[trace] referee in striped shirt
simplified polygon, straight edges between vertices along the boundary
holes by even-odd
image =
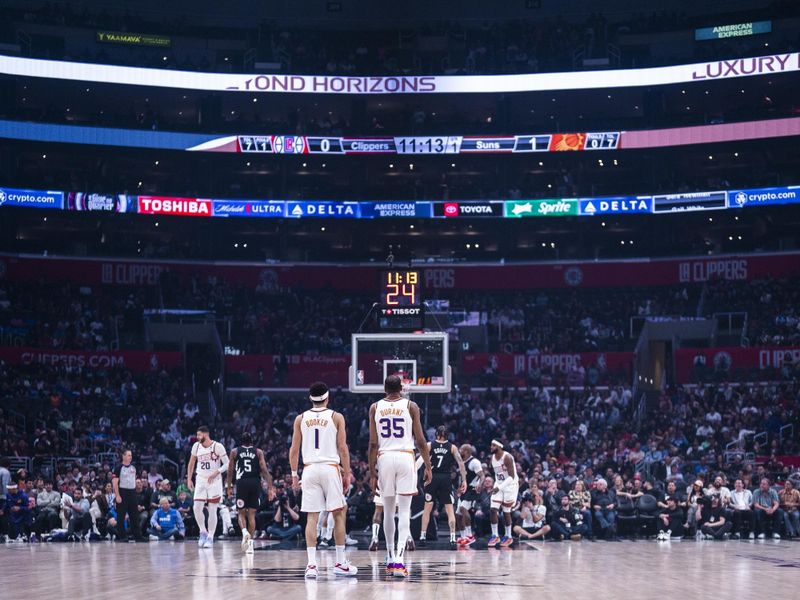
[[[117,507],[118,537],[119,541],[125,541],[124,524],[126,513],[129,519],[128,541],[142,541],[142,534],[139,524],[139,514],[135,488],[137,471],[132,462],[132,451],[125,448],[122,452],[122,463],[117,465],[114,469],[112,483]]]

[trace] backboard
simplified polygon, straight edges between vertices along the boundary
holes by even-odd
[[[448,334],[441,332],[433,333],[352,333],[352,360],[349,372],[349,390],[355,393],[374,393],[379,394],[384,392],[384,382],[387,376],[397,374],[403,378],[410,393],[448,393],[451,388],[451,370],[449,364]]]

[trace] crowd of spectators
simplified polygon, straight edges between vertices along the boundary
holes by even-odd
[[[40,281],[27,283],[18,282],[13,284],[0,283],[0,345],[35,347],[53,349],[96,350],[101,351],[119,348],[121,336],[142,329],[142,311],[148,302],[153,303],[154,299],[149,297],[145,288],[123,290],[109,286],[81,286],[66,282],[46,284]]]
[[[148,309],[205,310],[219,320],[222,343],[245,355],[338,355],[350,353],[350,333],[363,325],[369,330],[375,323],[367,318],[373,299],[371,295],[352,293],[346,295],[330,290],[283,289],[269,276],[255,286],[233,283],[223,278],[198,273],[179,275],[167,271],[161,275],[160,286],[128,290],[106,286],[80,286],[59,282],[46,283],[0,283],[0,344],[51,350],[143,350],[143,312]],[[541,289],[526,293],[489,290],[479,295],[455,291],[429,294],[446,301],[453,315],[478,313],[478,322],[486,326],[486,346],[474,346],[473,351],[530,355],[557,353],[633,351],[642,322],[647,319],[711,317],[719,313],[739,314],[732,336],[719,345],[800,346],[800,316],[797,311],[800,295],[795,281],[763,279],[750,282],[713,281],[703,284],[643,288]],[[528,384],[559,384],[552,374],[535,368],[528,376]],[[496,385],[501,382],[495,365],[487,365],[486,371],[472,384]],[[793,365],[786,360],[780,378],[791,379]],[[585,380],[585,372],[577,383],[599,383],[599,379]]]
[[[163,308],[207,311],[231,322],[231,337],[224,340],[248,354],[340,354],[349,352],[349,334],[359,327],[372,306],[372,295],[338,293],[332,290],[312,291],[281,289],[269,280],[255,286],[236,284],[218,277],[198,274],[181,277],[165,271],[158,290],[142,287],[129,291],[107,286],[80,286],[64,283],[0,283],[0,333],[4,345],[50,349],[103,350],[125,348],[127,340],[141,341],[143,310]],[[517,353],[631,350],[635,340],[630,334],[630,317],[691,316],[696,312],[699,290],[696,286],[668,287],[659,288],[615,288],[611,290],[537,290],[530,294],[489,291],[480,295],[452,292],[442,294],[453,311],[483,313],[489,336],[487,351]]]
[[[781,280],[767,279],[756,281],[746,285],[727,281],[714,281],[709,284],[707,300],[705,306],[709,315],[715,312],[744,312],[747,316],[747,332],[750,344],[754,346],[800,346],[800,282],[795,278],[786,278]]]
[[[616,539],[620,528],[632,527],[626,535],[639,534],[704,535],[796,535],[796,503],[788,482],[795,467],[781,461],[800,454],[798,443],[800,389],[796,382],[779,385],[720,385],[670,389],[662,395],[658,409],[640,418],[629,387],[574,390],[563,388],[490,389],[479,393],[464,387],[445,398],[440,413],[431,412],[428,436],[440,421],[458,435],[452,441],[471,444],[487,466],[490,440],[501,439],[515,458],[521,483],[520,536],[527,537],[544,515],[548,535],[556,539],[578,535]],[[141,474],[136,484],[140,499],[139,532],[162,538],[156,524],[176,523],[171,536],[193,533],[189,493],[181,478],[197,426],[210,416],[179,392],[179,375],[162,372],[134,378],[124,372],[99,374],[55,368],[0,368],[2,457],[33,457],[33,472],[17,471],[13,477],[20,487],[9,491],[5,510],[17,520],[6,524],[12,532],[85,536],[126,536],[117,524],[108,486],[121,446],[132,447]],[[213,426],[213,437],[231,450],[243,431],[250,431],[277,483],[274,493],[264,489],[258,524],[260,535],[284,539],[298,535],[301,523],[297,497],[289,487],[288,449],[294,415],[302,408],[302,396],[260,393],[253,395],[232,395]],[[338,389],[332,393],[332,405],[343,413],[348,424],[354,477],[348,499],[349,527],[355,531],[368,526],[372,510],[365,453],[368,438],[367,403]],[[751,502],[719,490],[757,488],[765,478],[779,487],[777,507],[768,486]],[[487,525],[491,480],[487,482],[474,516],[478,533]],[[229,498],[223,511],[221,533],[231,535],[233,504]],[[61,430],[70,430],[75,442],[68,448],[61,444]],[[654,496],[658,507],[639,505],[642,494]],[[18,409],[25,406],[28,428],[20,427]],[[721,516],[734,527],[712,531]],[[714,494],[724,494],[720,506],[711,503]],[[28,504],[22,515],[11,508]],[[179,529],[172,508],[182,517]],[[157,512],[165,496],[168,506]],[[697,480],[703,491],[691,489]],[[64,455],[80,460],[66,463]]]

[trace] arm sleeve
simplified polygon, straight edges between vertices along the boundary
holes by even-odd
[[[157,515],[158,511],[154,511],[151,517],[150,521],[150,525],[151,527],[155,527],[158,521],[157,519]]]
[[[219,448],[221,449],[220,456],[221,465],[218,470],[221,475],[226,473],[228,468],[229,460],[227,453],[224,447],[220,444],[218,444]]]
[[[174,514],[173,515],[173,521],[181,535],[185,535],[185,525],[183,519],[177,511],[173,509]]]

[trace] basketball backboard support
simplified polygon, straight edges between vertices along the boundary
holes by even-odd
[[[451,391],[452,377],[449,362],[448,334],[443,332],[428,332],[424,333],[352,333],[352,360],[349,371],[349,390],[354,393],[374,393],[379,394],[384,392],[384,381],[388,375],[399,374],[408,384],[409,393],[447,393]]]

